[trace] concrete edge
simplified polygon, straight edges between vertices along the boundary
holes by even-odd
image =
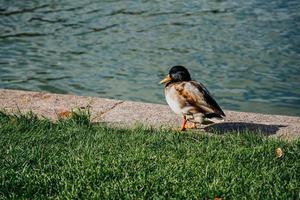
[[[112,125],[130,127],[139,122],[145,126],[160,127],[178,127],[182,118],[174,114],[167,105],[154,104],[110,99],[101,98],[47,93],[4,89],[0,89],[0,109],[4,109],[10,112],[14,112],[18,111],[25,112],[31,111],[40,116],[48,117],[52,120],[57,120],[61,116],[65,115],[74,108],[89,109],[91,113],[91,118],[93,122],[104,122]],[[221,134],[232,131],[243,131],[247,130],[259,132],[271,137],[287,139],[293,139],[300,138],[300,117],[296,117],[288,116],[241,112],[225,110],[226,118],[224,122],[205,126],[201,131],[212,132],[217,132]]]

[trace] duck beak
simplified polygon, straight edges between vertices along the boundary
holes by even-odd
[[[171,81],[172,80],[170,76],[171,75],[168,75],[158,83],[162,84],[167,83]]]

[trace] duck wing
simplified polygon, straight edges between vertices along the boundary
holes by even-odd
[[[200,112],[204,113],[206,117],[210,118],[213,117],[225,117],[225,114],[217,103],[213,98],[209,92],[205,87],[204,85],[195,81],[190,81],[188,82],[184,82],[175,86],[176,91],[177,91],[182,98],[184,98],[186,102],[190,105],[194,107]]]

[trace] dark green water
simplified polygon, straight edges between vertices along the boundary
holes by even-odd
[[[172,65],[185,65],[191,72],[193,78],[204,83],[224,109],[300,116],[300,0],[275,0],[271,1],[253,0],[247,1],[199,0],[185,1],[160,0],[154,1],[140,1],[52,0],[35,1],[13,0],[0,0],[0,88],[8,88],[94,96],[159,103],[165,103],[162,86],[158,83]]]

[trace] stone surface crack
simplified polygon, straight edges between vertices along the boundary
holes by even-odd
[[[115,103],[113,106],[103,112],[103,114],[104,114],[112,110],[119,105],[125,102],[126,101],[122,101]]]
[[[100,118],[105,114],[109,112],[115,108],[119,105],[125,102],[126,101],[121,101],[114,104],[114,105],[107,109],[103,111],[97,113],[92,119],[92,121],[98,118]]]

